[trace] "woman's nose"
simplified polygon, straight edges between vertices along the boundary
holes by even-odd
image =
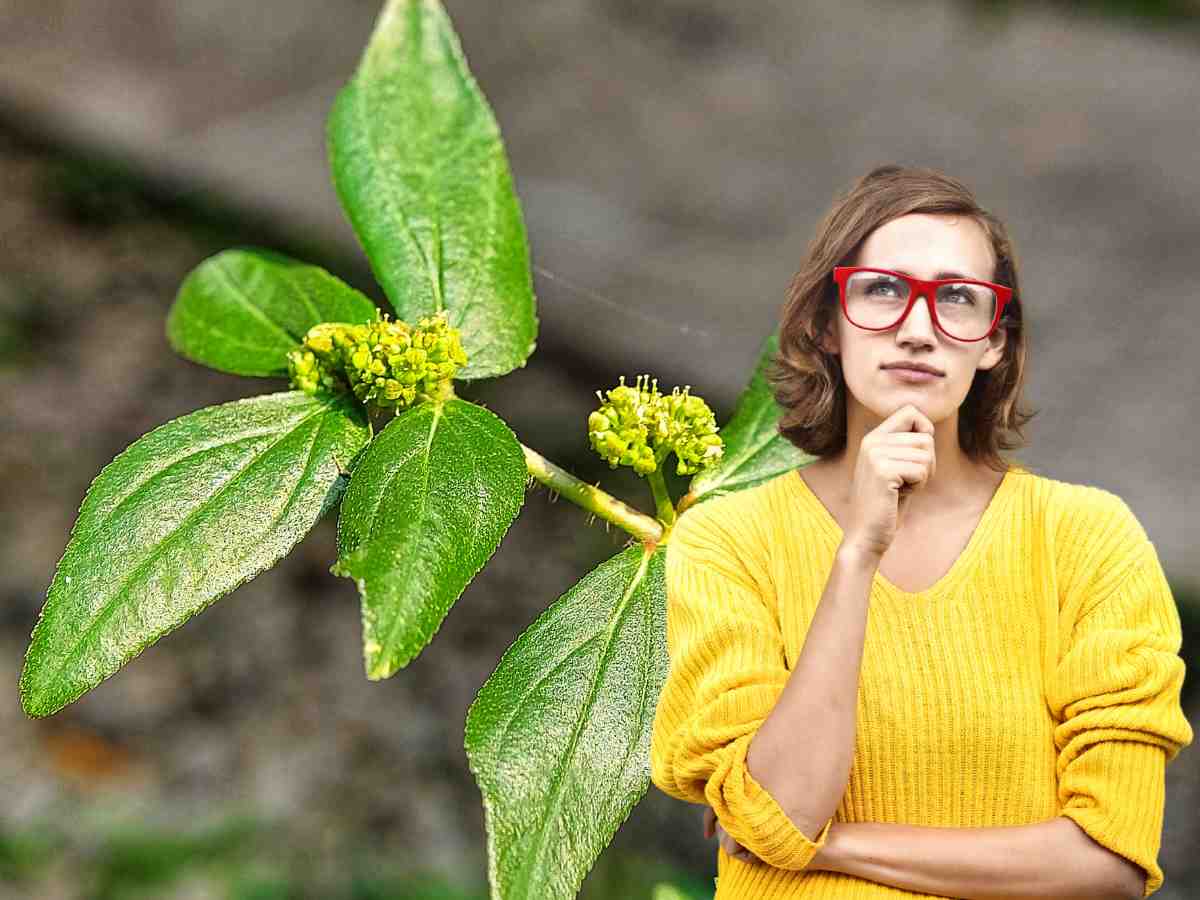
[[[920,338],[930,342],[935,339],[935,328],[930,312],[928,299],[923,295],[918,297],[899,328],[897,338],[901,339],[910,338]]]

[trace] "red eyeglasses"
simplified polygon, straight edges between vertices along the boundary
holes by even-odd
[[[918,297],[924,296],[935,328],[959,342],[984,340],[995,328],[1012,296],[1012,288],[986,281],[958,278],[926,281],[895,271],[870,267],[840,266],[833,269],[833,277],[838,286],[841,305],[847,320],[863,330],[884,331],[897,327],[909,314]]]

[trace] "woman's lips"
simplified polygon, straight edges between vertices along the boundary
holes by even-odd
[[[897,367],[893,367],[883,370],[903,381],[909,383],[923,383],[933,381],[941,377],[933,373],[917,370]]]

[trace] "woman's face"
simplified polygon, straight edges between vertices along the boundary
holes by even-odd
[[[976,371],[993,367],[1001,360],[1005,337],[1004,328],[998,328],[985,340],[970,342],[957,341],[936,328],[922,296],[899,326],[889,331],[874,332],[861,329],[846,320],[841,307],[833,323],[834,335],[825,337],[824,346],[828,352],[839,353],[848,392],[848,415],[852,413],[850,406],[857,402],[881,421],[907,403],[913,403],[935,423],[953,417],[969,391]],[[970,217],[947,214],[910,214],[889,221],[872,232],[863,243],[855,265],[890,269],[931,281],[944,270],[984,281],[993,280],[994,262],[990,241],[982,227]],[[919,383],[905,381],[881,366],[898,361],[922,362],[938,369],[945,375]]]

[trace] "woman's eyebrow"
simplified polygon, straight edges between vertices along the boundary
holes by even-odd
[[[973,275],[954,271],[940,271],[934,276],[934,280],[938,280],[950,278],[959,278],[973,280],[985,280]],[[892,268],[892,270],[911,277],[912,273],[899,268]]]

